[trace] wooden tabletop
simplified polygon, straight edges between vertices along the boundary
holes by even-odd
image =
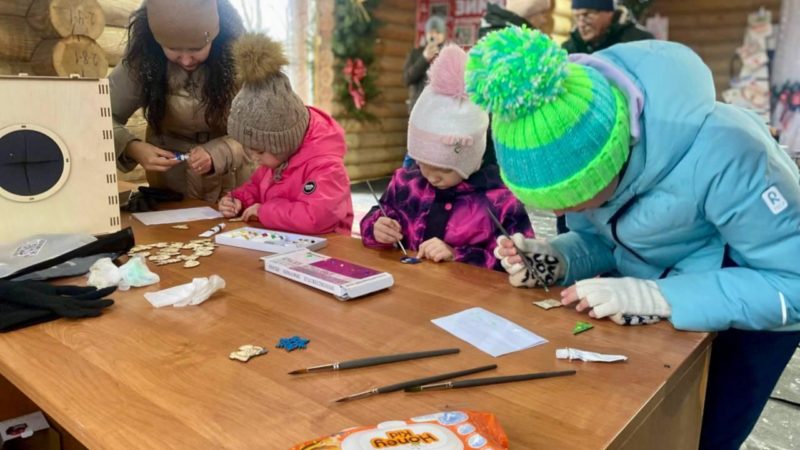
[[[684,374],[710,341],[708,334],[677,332],[667,323],[638,327],[623,327],[564,308],[541,310],[530,302],[557,296],[559,292],[511,288],[503,274],[456,263],[408,265],[399,263],[400,252],[366,250],[357,239],[329,235],[329,246],[321,252],[392,273],[395,287],[349,303],[264,271],[259,252],[223,246],[191,270],[177,264],[151,268],[161,276],[161,284],[113,294],[116,304],[98,318],[74,321],[61,320],[0,335],[0,372],[89,448],[113,449],[148,448],[246,448],[279,449],[348,427],[406,418],[437,411],[465,408],[496,413],[514,449],[557,448],[589,449],[615,446]],[[451,314],[479,305],[548,339],[547,344],[495,359],[431,324],[431,319]],[[331,403],[335,398],[377,386],[492,363],[500,368],[475,377],[557,370],[577,369],[576,376],[422,394],[393,393],[347,403]],[[162,289],[213,274],[223,276],[228,287],[197,307],[155,309],[142,297],[144,292]],[[291,376],[286,372],[307,366],[374,355],[416,351],[459,346],[461,354],[348,371]],[[189,223],[189,230],[176,230],[167,225],[147,227],[127,216],[123,221],[134,228],[137,243],[191,240],[220,220]],[[556,361],[555,349],[565,347],[629,356],[629,362],[613,364]],[[271,351],[246,364],[228,359],[228,354],[244,344],[262,345]],[[288,353],[274,347],[279,338],[295,335],[312,339],[307,350]],[[593,322],[595,328],[578,336],[570,333],[578,320]]]

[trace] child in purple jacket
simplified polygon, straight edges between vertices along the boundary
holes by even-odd
[[[493,225],[487,211],[491,210],[510,233],[519,233],[533,237],[532,225],[523,206],[502,183],[496,165],[480,168],[486,142],[486,135],[489,122],[488,116],[468,99],[464,87],[464,69],[467,56],[457,45],[449,45],[442,50],[430,70],[430,83],[421,94],[411,114],[408,133],[408,153],[418,163],[418,167],[397,169],[381,201],[388,217],[384,217],[377,205],[361,221],[361,233],[365,247],[388,248],[401,240],[407,248],[418,251],[417,256],[437,262],[457,261],[502,271],[502,267],[493,254],[499,232]]]

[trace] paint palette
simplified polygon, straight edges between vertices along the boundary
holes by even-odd
[[[386,272],[382,272],[347,261],[304,250],[286,254],[269,256],[261,258],[264,262],[266,271],[285,277],[332,294],[340,300],[348,300],[391,287],[393,283],[393,276]]]
[[[244,227],[216,235],[215,240],[216,244],[245,248],[265,252],[282,254],[305,249],[312,250],[317,250],[323,248],[327,245],[327,239],[320,237],[302,235],[251,227]]]

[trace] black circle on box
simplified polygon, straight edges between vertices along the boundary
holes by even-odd
[[[22,129],[12,132],[0,137],[0,188],[12,194],[20,196],[34,196],[42,194],[54,187],[61,178],[65,167],[64,156],[58,144],[47,135],[38,131]]]

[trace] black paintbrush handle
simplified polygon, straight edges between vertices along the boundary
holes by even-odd
[[[450,388],[463,388],[487,385],[529,380],[563,376],[573,375],[577,372],[574,370],[567,370],[565,371],[561,371],[534,373],[497,377],[493,377],[465,380],[452,382]]]
[[[493,223],[498,229],[506,238],[510,240],[512,238],[511,237],[508,232],[491,210],[491,209],[487,207],[487,211],[490,218]]]
[[[505,237],[512,242],[523,263],[530,274],[535,277],[540,282],[541,282],[545,290],[548,290],[547,285],[544,281],[539,273],[535,271],[531,263],[523,254],[522,250],[518,248],[511,237],[508,232],[491,210],[492,209],[487,208],[487,211],[492,222]]]
[[[441,374],[398,383],[381,387],[377,389],[378,393],[385,393],[398,391],[408,388],[459,377],[481,372],[491,370],[497,368],[496,364],[488,365],[464,370]]]
[[[396,362],[439,356],[457,353],[461,350],[457,348],[444,349],[428,351],[407,353],[403,354],[389,355],[365,358],[341,362],[335,368],[339,370],[346,369],[350,369],[377,365]]]

